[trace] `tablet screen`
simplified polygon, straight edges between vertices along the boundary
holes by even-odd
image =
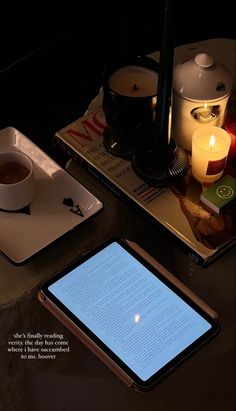
[[[158,278],[147,265],[140,261],[119,243],[115,240],[48,286],[48,290],[59,301],[131,370],[143,382],[148,380],[164,367],[210,331],[212,327],[211,320],[200,311],[167,283],[162,278]]]

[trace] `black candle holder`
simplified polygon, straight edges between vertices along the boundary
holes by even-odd
[[[163,37],[162,48],[160,54],[160,68],[158,80],[157,99],[155,119],[152,131],[149,135],[148,143],[142,150],[138,149],[132,158],[132,166],[137,175],[144,180],[147,184],[159,187],[169,186],[182,176],[187,173],[188,167],[188,156],[183,150],[179,149],[173,139],[170,138],[171,124],[171,101],[173,73],[173,64],[174,50],[171,30],[172,26],[171,17],[172,19],[172,4],[171,0],[165,0]]]
[[[179,149],[172,138],[170,142],[164,149],[164,147],[157,151],[145,148],[142,150],[137,150],[136,154],[133,156],[132,163],[133,168],[137,175],[149,185],[160,187],[166,187],[172,184],[176,181],[187,172],[188,168],[188,159],[187,155],[183,150]]]
[[[112,154],[130,160],[140,146],[147,144],[146,137],[150,135],[153,125],[156,103],[156,91],[149,95],[141,96],[138,89],[138,85],[134,83],[130,95],[123,95],[119,92],[113,90],[109,82],[112,75],[120,69],[133,66],[150,70],[158,75],[159,64],[149,57],[138,57],[132,59],[113,64],[106,68],[104,75],[103,90],[104,88],[103,105],[103,109],[105,116],[107,125],[104,130],[103,141],[105,148]]]

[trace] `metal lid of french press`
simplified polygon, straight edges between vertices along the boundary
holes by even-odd
[[[209,100],[218,100],[223,98],[231,93],[233,81],[230,71],[222,64],[215,60],[213,56],[207,53],[199,53],[194,58],[180,63],[175,66],[173,72],[173,87],[176,92],[184,98],[188,100],[204,101]]]

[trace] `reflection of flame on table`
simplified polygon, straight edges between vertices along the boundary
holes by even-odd
[[[200,196],[202,189],[202,187],[189,173],[179,184],[171,187],[172,191],[179,199],[181,209],[186,217],[196,239],[208,248],[214,249],[231,239],[235,235],[236,227],[236,211],[235,207],[227,210],[224,214],[218,215],[204,205],[204,209],[200,204]]]

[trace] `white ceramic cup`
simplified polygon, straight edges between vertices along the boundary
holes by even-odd
[[[24,153],[17,151],[5,151],[0,153],[0,209],[9,211],[13,211],[21,209],[25,207],[31,203],[33,199],[35,191],[34,170],[33,161]]]

